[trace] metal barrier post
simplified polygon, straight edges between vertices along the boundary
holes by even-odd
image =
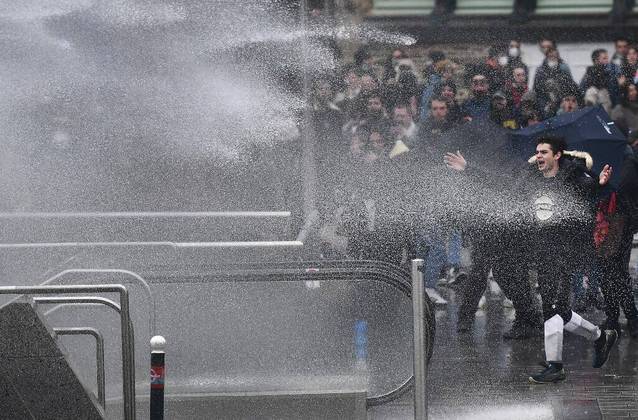
[[[150,342],[151,346],[151,367],[150,374],[151,378],[150,391],[150,420],[163,420],[164,416],[164,395],[165,373],[165,350],[166,340],[161,336],[153,336]]]
[[[426,392],[427,350],[425,346],[424,307],[424,279],[421,269],[424,263],[423,259],[414,259],[412,262],[412,290],[413,312],[413,323],[414,331],[413,335],[414,343],[414,418],[417,420],[423,420],[427,419],[427,397]]]

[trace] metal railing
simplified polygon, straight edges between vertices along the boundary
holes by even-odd
[[[58,336],[69,335],[89,335],[94,337],[96,341],[96,376],[97,394],[98,400],[103,409],[106,410],[105,385],[104,351],[104,342],[102,334],[97,329],[85,327],[83,328],[54,328],[53,330]]]
[[[124,404],[124,418],[127,420],[135,420],[135,371],[134,348],[134,337],[133,326],[130,318],[129,299],[128,291],[123,285],[115,284],[107,284],[103,285],[57,285],[53,286],[49,285],[43,286],[4,286],[0,287],[0,295],[50,295],[69,294],[92,293],[119,293],[120,309],[119,313],[121,329],[123,394]],[[113,307],[110,303],[106,306]]]
[[[96,340],[96,359],[98,400],[104,409],[106,409],[105,400],[105,386],[104,359],[104,342],[102,334],[97,329],[84,327],[86,328],[53,328],[58,335],[93,335]],[[70,297],[66,296],[62,297],[54,296],[56,297],[37,297],[32,300],[37,304],[58,304],[53,310],[45,312],[45,317],[55,309],[70,305],[77,306],[85,305],[89,306],[98,305],[103,305],[115,310],[120,316],[121,310],[119,305],[113,301],[107,298],[91,296]]]
[[[157,277],[146,276],[152,284],[171,283],[207,283],[212,281],[219,282],[326,281],[346,281],[359,280],[363,277],[385,283],[401,292],[412,299],[413,292],[410,274],[394,265],[376,261],[360,260],[362,261],[327,261],[305,262],[264,263],[217,265],[201,267],[202,271],[195,273],[178,273],[171,267],[171,274],[158,274],[161,269],[155,268]],[[427,340],[420,343],[417,336],[415,343],[415,359],[423,356],[422,365],[426,366],[432,354],[435,330],[434,317],[434,309],[429,299],[424,299],[412,303],[422,306],[423,322],[422,328]],[[393,400],[407,392],[414,383],[415,375],[405,379],[397,388],[385,393],[367,397],[367,406],[377,406]],[[421,377],[424,373],[421,368],[416,373],[419,377],[419,384],[425,384],[425,378]]]
[[[161,219],[174,218],[197,219],[207,218],[216,219],[258,219],[273,218],[278,219],[291,217],[291,211],[200,211],[191,212],[165,211],[163,212],[0,212],[0,221],[30,220],[109,219],[145,219],[152,218]],[[280,247],[300,247],[304,244],[299,240],[292,241],[218,241],[204,242],[146,241],[79,241],[57,242],[32,242],[0,243],[0,249],[38,249],[61,248],[84,248],[107,247],[111,248],[132,247],[164,247],[176,250],[180,249],[203,248],[239,248]]]
[[[146,293],[149,308],[149,337],[155,336],[156,330],[156,302],[152,291],[148,283],[143,277],[136,273],[128,270],[120,269],[87,269],[82,268],[78,269],[66,269],[50,277],[41,284],[41,286],[48,285],[56,281],[61,279],[70,274],[121,274],[128,277],[129,281],[127,283],[139,285]],[[55,307],[46,312],[45,315],[49,315],[58,309],[60,307]]]
[[[400,291],[409,298],[413,298],[413,292],[423,297],[418,288],[412,289],[414,279],[418,279],[419,271],[413,271],[412,280],[407,272],[393,265],[374,261],[319,261],[315,262],[235,264],[211,266],[207,268],[204,273],[181,275],[173,281],[170,276],[165,276],[153,283],[195,283],[208,282],[212,277],[217,281],[242,282],[275,281],[343,281],[359,279],[364,277],[383,282]],[[135,412],[134,345],[133,331],[128,306],[128,295],[122,285],[82,286],[44,286],[0,288],[0,294],[42,294],[96,292],[120,292],[122,331],[123,382],[125,419],[134,419]],[[414,356],[414,374],[394,389],[381,395],[368,396],[367,401],[368,406],[376,406],[395,399],[404,394],[414,384],[417,389],[425,388],[425,368],[433,350],[432,340],[435,330],[433,307],[428,299],[413,299],[413,311],[422,322],[415,317]],[[71,269],[57,274],[47,281],[58,279],[66,273],[103,273],[107,272],[128,274],[143,286],[147,293],[151,290],[148,282],[135,273],[124,270]],[[117,310],[117,304],[107,299],[95,297],[57,298],[50,297],[48,303],[103,304]],[[427,414],[427,400],[417,401],[420,397],[425,398],[425,391],[415,392],[415,406],[422,414],[414,413],[424,419]],[[155,332],[154,309],[149,328]],[[108,289],[113,287],[122,289]]]

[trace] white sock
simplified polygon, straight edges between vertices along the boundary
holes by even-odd
[[[595,341],[597,339],[601,336],[601,332],[599,328],[590,322],[581,317],[580,315],[572,311],[572,315],[570,321],[565,324],[564,329],[570,332],[584,337],[591,341]]]
[[[562,362],[563,337],[564,323],[562,318],[558,315],[555,315],[544,322],[544,339],[546,359],[547,361],[556,362]]]

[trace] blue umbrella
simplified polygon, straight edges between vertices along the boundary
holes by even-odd
[[[518,156],[527,159],[535,153],[536,141],[539,137],[548,135],[564,137],[567,143],[567,150],[575,150],[587,152],[593,157],[592,173],[599,174],[605,164],[609,164],[614,169],[609,185],[616,190],[620,182],[620,173],[627,144],[625,136],[614,124],[609,116],[601,106],[584,108],[575,112],[567,113],[551,118],[539,124],[512,132],[511,136],[512,146]]]

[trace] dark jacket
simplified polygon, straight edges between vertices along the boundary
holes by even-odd
[[[560,162],[560,169],[555,177],[547,178],[535,167],[530,165],[529,172],[525,186],[529,209],[526,216],[531,229],[529,233],[536,250],[547,255],[554,255],[555,258],[568,259],[578,262],[584,263],[593,250],[593,231],[595,219],[595,205],[600,187],[597,176],[589,172],[583,159],[564,155]],[[535,164],[535,158],[531,158],[530,163]]]
[[[570,92],[579,91],[578,86],[574,80],[569,69],[565,63],[561,61],[556,68],[550,68],[545,60],[541,66],[537,70],[534,78],[533,89],[537,96],[537,100],[545,118],[553,117],[558,108],[561,99],[566,92]]]

